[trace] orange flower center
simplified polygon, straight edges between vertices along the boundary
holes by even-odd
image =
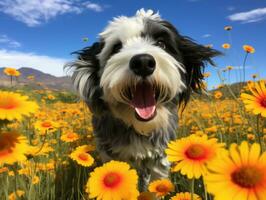
[[[264,97],[261,101],[260,103],[262,107],[266,108],[266,97]]]
[[[13,99],[9,98],[5,98],[5,99],[0,100],[0,109],[4,109],[8,110],[18,107],[19,103],[17,102]]]
[[[13,152],[12,148],[15,147],[15,146],[18,141],[17,137],[16,135],[12,136],[14,135],[3,134],[2,138],[1,136],[0,139],[0,156],[3,156],[9,154]]]
[[[169,191],[167,186],[162,184],[161,184],[157,186],[156,189],[158,192],[163,193],[167,193]]]
[[[103,182],[106,187],[113,188],[117,186],[121,181],[121,178],[119,174],[113,172],[109,172],[111,173],[106,174],[103,180]]]
[[[88,157],[87,153],[80,153],[78,156],[79,159],[85,161],[89,160],[88,159]]]
[[[48,128],[52,126],[51,122],[44,122],[41,124],[43,126],[41,127]]]
[[[75,134],[73,133],[68,133],[67,136],[68,139],[72,139],[75,138]]]
[[[251,53],[253,50],[253,48],[248,46],[246,47],[245,48],[246,52]]]
[[[234,171],[231,175],[232,181],[241,187],[246,188],[252,188],[260,184],[263,179],[264,174],[262,170],[254,166],[244,166],[246,167],[242,167]]]
[[[201,160],[206,158],[206,152],[207,154],[206,150],[202,145],[198,144],[193,144],[185,151],[185,155],[190,159],[197,160]]]

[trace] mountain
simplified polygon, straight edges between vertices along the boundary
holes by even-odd
[[[23,67],[17,70],[20,71],[21,75],[17,78],[18,79],[14,78],[14,83],[18,86],[29,86],[29,87],[37,89],[46,88],[57,90],[73,90],[72,83],[70,77],[67,76],[57,77],[32,68]],[[3,73],[4,68],[0,68],[0,86],[9,86],[10,84],[10,77],[9,77]],[[34,80],[29,80],[29,76],[34,76]]]

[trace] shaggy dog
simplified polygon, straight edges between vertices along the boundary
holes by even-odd
[[[67,65],[74,71],[72,77],[74,85],[81,97],[87,104],[93,114],[92,122],[96,139],[97,148],[103,162],[111,160],[118,160],[127,162],[139,172],[141,190],[145,190],[149,182],[153,180],[167,177],[170,165],[166,158],[164,151],[169,141],[175,139],[178,119],[177,112],[178,105],[188,100],[191,91],[201,88],[203,76],[202,72],[206,63],[213,64],[212,57],[219,55],[218,51],[197,44],[187,37],[180,35],[173,25],[162,19],[159,14],[150,10],[146,11],[141,9],[132,17],[123,16],[113,19],[99,36],[99,41],[88,47],[76,52],[78,56],[77,60]]]

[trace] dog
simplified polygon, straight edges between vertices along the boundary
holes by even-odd
[[[73,71],[72,78],[74,86],[81,97],[86,103],[93,114],[92,121],[97,149],[103,162],[114,160],[125,161],[138,171],[140,190],[146,190],[149,183],[154,180],[168,177],[170,165],[164,152],[169,141],[175,139],[178,119],[177,109],[186,104],[192,91],[196,91],[202,87],[203,71],[206,64],[214,65],[212,58],[220,54],[217,50],[198,44],[188,37],[182,36],[172,24],[162,19],[159,14],[149,10],[139,9],[133,17],[122,16],[113,19],[99,35],[99,41],[90,46],[76,52],[78,59],[66,65]]]

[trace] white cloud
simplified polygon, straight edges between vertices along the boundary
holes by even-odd
[[[89,0],[88,2],[84,2],[83,6],[84,5],[87,9],[93,10],[97,12],[99,12],[103,11],[103,7],[98,4],[90,2]]]
[[[0,35],[0,44],[2,45],[6,45],[8,47],[12,48],[16,48],[21,47],[21,43],[17,42],[17,41],[10,38],[6,35]]]
[[[24,23],[31,27],[39,25],[52,19],[59,15],[61,15],[69,13],[73,13],[78,14],[83,12],[87,9],[94,10],[92,11],[98,12],[103,11],[103,7],[101,5],[88,1],[83,3],[78,0],[11,0],[0,0],[0,11],[15,18],[15,19]]]
[[[211,37],[211,34],[206,34],[202,35],[203,38],[207,38]]]
[[[42,72],[51,74],[57,76],[62,76],[66,75],[64,72],[63,68],[64,64],[68,61],[67,59],[52,57],[44,55],[40,55],[33,53],[28,53],[16,51],[9,51],[4,49],[0,49],[0,67],[12,67],[16,68],[25,67],[29,67],[42,71]]]
[[[239,21],[243,23],[249,23],[261,21],[261,20],[266,19],[266,7],[262,8],[259,8],[245,12],[236,13],[229,16],[228,17],[229,20],[234,21]]]

